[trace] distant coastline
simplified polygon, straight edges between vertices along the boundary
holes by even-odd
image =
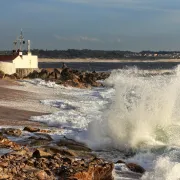
[[[116,62],[123,62],[121,63],[126,62],[180,62],[180,59],[154,59],[156,60],[148,59],[144,60],[132,59],[107,59],[87,58],[80,58],[66,59],[62,59],[56,58],[58,59],[52,58],[39,58],[39,62],[113,62],[111,63]]]

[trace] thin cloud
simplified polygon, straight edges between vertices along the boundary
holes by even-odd
[[[101,42],[101,40],[97,38],[84,36],[82,36],[78,38],[82,41],[96,42]]]
[[[77,37],[63,37],[55,34],[54,37],[55,38],[58,40],[65,41],[73,41],[80,42],[84,41],[91,42],[103,42],[99,39],[94,37],[81,36]]]
[[[118,43],[121,43],[122,41],[119,37],[117,40]]]
[[[118,7],[122,8],[138,10],[146,10],[155,11],[172,12],[179,12],[180,10],[180,8],[173,8],[170,6],[169,5],[170,1],[168,0],[54,0],[57,2],[66,2],[80,4],[87,4],[100,7],[114,7],[118,8]],[[177,0],[172,0],[171,4],[172,3],[177,4]],[[164,6],[165,5],[167,6]]]

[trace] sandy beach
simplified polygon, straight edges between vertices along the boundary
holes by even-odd
[[[31,92],[31,93],[21,90],[17,90],[17,86],[22,86],[15,81],[4,80],[0,80],[0,125],[3,126],[29,126],[27,125],[36,126],[43,126],[43,124],[41,123],[31,121],[28,119],[32,116],[37,116],[45,114],[49,113],[47,112],[49,111],[46,112],[42,104],[42,106],[41,106],[39,101],[41,97],[38,97],[36,93]]]
[[[82,59],[78,58],[72,59],[57,59],[43,58],[39,58],[38,61],[41,62],[113,62],[111,63],[120,62],[180,62],[180,59],[166,59],[150,60],[138,60],[126,59],[122,60],[114,59],[90,59],[92,58]]]

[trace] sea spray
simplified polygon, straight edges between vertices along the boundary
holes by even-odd
[[[148,146],[161,145],[179,145],[180,120],[180,74],[177,68],[174,74],[170,75],[142,76],[140,74],[138,69],[134,68],[135,69],[121,70],[116,70],[112,72],[110,77],[105,82],[105,86],[113,86],[115,90],[115,95],[112,101],[112,105],[104,113],[104,119],[98,127],[97,122],[89,128],[89,134],[91,141],[94,136],[94,142],[101,142],[102,145],[103,136],[110,140],[114,147],[127,147],[136,148]]]

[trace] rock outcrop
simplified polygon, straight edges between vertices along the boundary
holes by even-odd
[[[29,127],[31,131],[31,137],[27,137],[19,134],[24,132],[17,129],[5,129],[1,130],[0,143],[0,148],[7,148],[7,150],[11,149],[11,152],[4,154],[0,156],[0,179],[19,180],[31,179],[38,180],[54,180],[58,179],[75,180],[112,180],[113,178],[112,173],[114,166],[112,162],[107,162],[101,158],[97,158],[85,144],[76,142],[76,141],[70,139],[64,138],[57,141],[54,141],[49,134],[43,133],[40,129],[40,133],[32,132],[35,128]],[[22,136],[22,141],[14,142],[8,139],[7,135],[13,136],[18,134],[18,136]],[[43,145],[45,144],[31,144],[32,139],[36,141],[41,140],[41,141],[46,140],[50,143]],[[26,130],[28,128],[23,128]]]
[[[66,66],[62,67],[64,68],[54,69],[43,69],[35,70],[33,71],[28,74],[26,73],[28,72],[24,73],[28,75],[23,76],[21,70],[18,75],[18,73],[16,73],[11,75],[5,74],[2,72],[0,72],[0,79],[14,80],[27,78],[32,79],[38,78],[42,79],[46,81],[52,81],[58,84],[61,84],[65,86],[70,86],[78,88],[85,88],[98,87],[103,86],[102,83],[99,82],[99,80],[103,80],[109,77],[110,76],[110,72],[94,72],[96,71],[91,72],[87,72],[76,70],[71,69]]]
[[[108,72],[84,72],[76,70],[74,70],[70,68],[65,67],[62,69],[55,69],[51,70],[47,69],[42,69],[40,72],[36,71],[36,70],[29,74],[25,77],[23,78],[29,78],[31,79],[36,78],[40,78],[44,80],[48,81],[48,80],[56,82],[57,84],[61,84],[65,86],[70,86],[80,88],[81,88],[99,87],[103,85],[97,80],[103,80],[109,77],[110,73]]]

